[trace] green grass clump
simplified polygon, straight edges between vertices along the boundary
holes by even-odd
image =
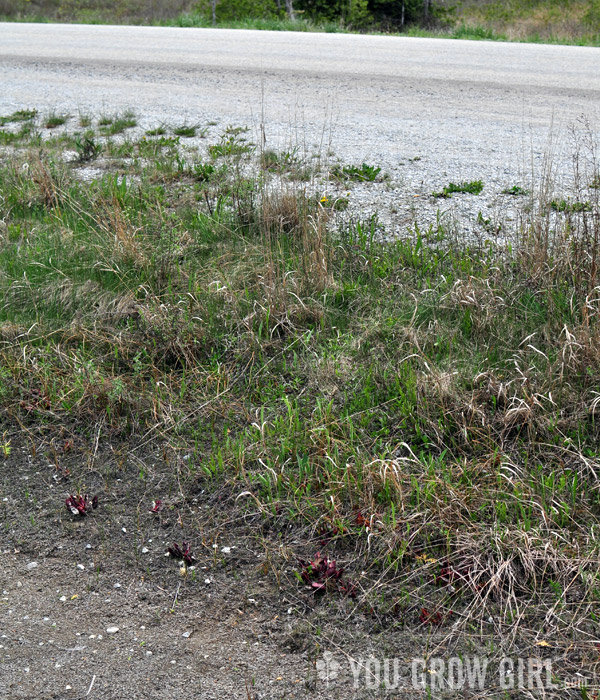
[[[134,113],[128,110],[121,114],[111,115],[104,115],[99,119],[98,124],[102,133],[109,136],[123,133],[124,131],[137,125],[137,120]]]
[[[150,130],[147,130],[146,133],[147,136],[162,136],[166,134],[167,132],[166,127],[162,126],[160,126]]]
[[[335,178],[344,181],[360,181],[374,182],[377,178],[381,171],[381,167],[372,166],[364,163],[360,166],[336,166],[332,168],[331,175]]]
[[[0,116],[0,126],[4,126],[7,124],[17,122],[25,122],[34,120],[37,115],[37,110],[18,110],[10,115]]]
[[[254,144],[249,143],[243,135],[248,130],[244,129],[228,129],[221,137],[219,142],[209,146],[208,151],[210,155],[213,159],[235,156],[243,156],[252,153],[255,149]]]
[[[80,163],[88,162],[95,159],[100,155],[102,148],[100,144],[95,140],[93,132],[88,132],[84,134],[75,134],[74,139],[74,145],[77,152],[78,160]]]
[[[56,128],[65,124],[68,118],[68,115],[61,115],[53,113],[50,113],[44,120],[43,124],[46,129],[52,129]]]
[[[529,190],[525,189],[519,185],[513,185],[512,187],[503,189],[501,193],[513,196],[524,196],[529,194]]]
[[[195,137],[198,133],[199,125],[191,125],[183,124],[183,125],[173,128],[173,134],[177,136],[188,138]],[[199,135],[204,136],[206,132],[202,131]]]
[[[590,202],[572,201],[568,201],[564,199],[554,199],[549,203],[550,208],[558,212],[565,213],[574,213],[587,211],[591,211],[591,206]]]
[[[481,180],[477,180],[475,181],[459,183],[460,184],[451,183],[443,188],[441,192],[432,192],[432,196],[436,198],[450,198],[453,193],[462,193],[478,195],[483,191],[483,184]]]

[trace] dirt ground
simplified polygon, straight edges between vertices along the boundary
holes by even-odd
[[[420,638],[374,624],[350,599],[315,597],[298,583],[293,574],[294,539],[280,532],[265,532],[263,515],[236,507],[236,494],[224,487],[208,491],[199,476],[190,477],[185,456],[165,451],[160,446],[96,445],[55,436],[40,447],[30,440],[13,441],[12,453],[0,463],[0,664],[0,696],[3,700],[99,698],[106,700],[221,698],[381,697],[381,690],[369,687],[362,677],[355,686],[350,663],[371,656],[401,657],[400,673],[408,691],[396,691],[393,697],[423,697],[422,691],[411,689],[411,658],[432,644],[430,629]],[[67,494],[80,492],[98,496],[99,506],[84,517],[71,515],[64,504]],[[196,558],[195,567],[182,576],[178,561],[165,554],[170,543],[188,541]],[[155,498],[161,498],[164,507],[158,515],[149,512]],[[333,660],[333,667],[324,666],[323,658]]]

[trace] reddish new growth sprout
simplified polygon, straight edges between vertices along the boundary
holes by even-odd
[[[157,499],[152,502],[152,506],[149,510],[149,512],[156,514],[158,514],[162,509],[162,501],[158,499]]]
[[[328,525],[324,525],[319,528],[318,535],[320,539],[319,542],[324,547],[328,542],[337,537],[340,537],[344,535],[346,531],[344,527],[334,524],[330,524]]]
[[[425,608],[421,608],[419,616],[419,620],[422,624],[433,625],[440,625],[450,617],[452,616],[453,612],[452,610],[447,611],[445,615],[438,611],[432,612]]]
[[[94,496],[90,502],[90,500],[87,494],[83,495],[70,495],[66,498],[65,503],[66,507],[73,515],[84,516],[88,514],[92,509],[96,509],[98,505],[98,495]]]
[[[189,543],[184,541],[181,546],[174,542],[173,545],[168,548],[168,553],[173,557],[184,561],[187,566],[191,565],[195,561],[195,557],[192,554],[190,548]]]
[[[300,570],[297,575],[301,580],[307,584],[309,589],[316,593],[321,593],[328,589],[335,589],[344,594],[353,597],[356,595],[356,588],[354,584],[343,580],[344,569],[338,568],[335,561],[330,560],[326,557],[321,557],[320,553],[317,553],[313,560],[309,561],[298,559]]]

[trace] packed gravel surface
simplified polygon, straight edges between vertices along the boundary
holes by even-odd
[[[255,141],[274,149],[298,147],[309,153],[325,153],[345,164],[374,164],[390,177],[383,185],[353,187],[349,212],[365,217],[377,212],[389,236],[403,232],[417,219],[421,226],[435,222],[439,212],[453,217],[467,235],[475,231],[479,210],[486,221],[516,221],[522,203],[501,193],[516,185],[530,190],[550,161],[559,191],[569,186],[574,151],[572,129],[600,134],[600,50],[596,48],[333,34],[259,32],[239,30],[106,26],[0,24],[0,54],[2,81],[1,110],[4,114],[21,107],[88,113],[134,108],[144,129],[162,122],[248,126],[254,130]],[[485,188],[480,196],[465,195],[442,201],[430,196],[450,183],[481,180]]]
[[[26,432],[0,464],[0,693],[1,700],[182,700],[192,697],[200,700],[306,698],[380,698],[378,690],[363,671],[355,686],[352,668],[372,656],[397,658],[400,666],[395,697],[423,697],[422,691],[413,690],[411,661],[439,643],[443,654],[447,631],[426,628],[415,633],[365,615],[352,599],[335,597],[318,598],[298,584],[295,576],[296,562],[287,549],[300,546],[250,510],[241,517],[235,504],[239,494],[225,488],[204,489],[202,477],[182,485],[187,455],[159,447],[107,440],[99,450],[91,452],[80,439],[65,451],[60,440],[34,446]],[[74,489],[74,473],[82,487],[98,497],[98,507],[84,517],[68,513],[63,496]],[[183,576],[179,561],[167,555],[168,546],[187,540],[195,561]],[[322,667],[324,651],[332,654],[340,672],[328,683]],[[150,513],[156,494],[163,496],[160,513]]]

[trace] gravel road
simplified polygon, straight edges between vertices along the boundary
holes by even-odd
[[[486,216],[506,207],[497,197],[501,189],[530,181],[540,167],[552,135],[552,154],[559,175],[570,170],[569,126],[584,116],[596,137],[600,132],[600,49],[596,48],[368,36],[145,27],[12,24],[0,24],[1,110],[4,114],[22,106],[93,113],[135,107],[143,127],[162,121],[209,122],[252,126],[258,136],[263,123],[269,148],[300,144],[308,150],[331,149],[342,162],[378,164],[392,177],[384,189],[358,188],[353,197],[366,214],[385,205],[388,219],[397,228],[406,224],[416,196],[422,199],[451,181],[482,179],[485,193],[473,205],[472,196],[460,204],[456,198],[441,208],[464,209],[468,217],[482,209]],[[436,199],[420,206],[432,218],[441,204]]]

